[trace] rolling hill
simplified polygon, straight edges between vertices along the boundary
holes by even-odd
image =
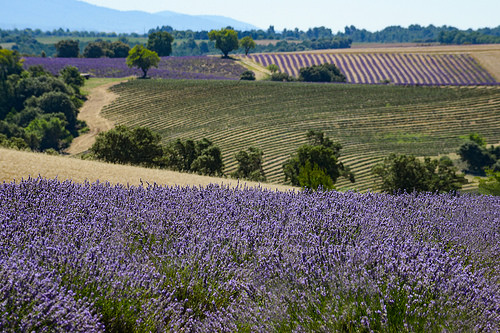
[[[270,182],[283,183],[282,165],[300,145],[306,143],[305,132],[310,129],[322,130],[329,136],[343,145],[341,160],[356,172],[358,181],[354,184],[341,180],[338,187],[364,190],[377,188],[370,173],[371,167],[391,152],[430,156],[454,153],[463,141],[462,137],[474,132],[484,135],[489,143],[500,143],[500,87],[430,87],[406,86],[321,84],[267,82],[176,80],[134,80],[111,88],[120,97],[103,110],[103,116],[119,124],[130,126],[147,126],[161,134],[164,143],[179,138],[201,139],[206,136],[221,148],[227,173],[236,169],[234,154],[253,145],[264,151],[264,169]]]
[[[247,23],[220,16],[198,16],[188,15],[167,11],[152,14],[140,11],[121,11],[93,5],[85,2],[74,0],[24,0],[18,1],[0,0],[1,16],[0,29],[21,29],[28,28],[46,30],[52,30],[61,28],[70,30],[127,33],[145,33],[150,29],[167,25],[179,30],[191,30],[196,31],[218,29],[230,25],[237,29],[246,30],[256,29],[256,27]]]

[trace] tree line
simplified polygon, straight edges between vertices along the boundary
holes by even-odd
[[[55,150],[60,151],[67,147],[76,136],[86,127],[84,122],[77,120],[78,110],[83,103],[84,98],[80,92],[80,88],[84,83],[84,79],[75,67],[69,66],[62,69],[59,73],[59,77],[55,77],[41,66],[33,66],[24,71],[20,57],[16,51],[0,49],[0,145],[9,147],[39,151]]]

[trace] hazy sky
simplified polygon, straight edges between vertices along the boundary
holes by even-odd
[[[167,10],[185,14],[202,15],[220,15],[229,17],[252,24],[260,28],[267,29],[270,25],[274,25],[276,30],[299,28],[304,31],[311,27],[324,26],[330,28],[335,32],[343,30],[346,25],[354,25],[358,28],[364,28],[371,31],[379,30],[390,25],[400,25],[406,27],[411,24],[427,25],[432,24],[439,26],[445,25],[457,27],[461,29],[487,27],[496,27],[500,25],[500,0],[420,0],[416,1],[400,0],[252,0],[138,0],[81,0],[86,2],[105,7],[122,10],[140,10],[152,13]]]

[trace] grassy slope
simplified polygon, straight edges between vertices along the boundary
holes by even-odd
[[[253,145],[260,148],[266,153],[264,167],[270,181],[278,183],[284,182],[281,167],[298,146],[306,142],[304,133],[310,129],[323,130],[332,138],[341,142],[344,146],[342,160],[358,173],[358,181],[354,186],[344,181],[338,182],[341,188],[351,187],[363,190],[375,187],[369,171],[372,165],[391,152],[416,154],[421,156],[455,152],[463,140],[459,138],[473,131],[483,134],[490,143],[500,142],[500,88],[457,88],[348,85],[259,82],[187,81],[137,80],[116,86],[113,90],[121,96],[110,106],[105,109],[103,115],[120,124],[151,127],[162,135],[165,143],[176,138],[209,138],[222,148],[228,173],[235,168],[234,153]]]

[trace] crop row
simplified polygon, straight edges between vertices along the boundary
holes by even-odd
[[[268,82],[198,81],[152,81],[136,80],[112,88],[120,97],[103,111],[104,116],[120,124],[131,126],[147,126],[160,133],[165,143],[176,138],[210,139],[221,148],[227,173],[236,169],[234,154],[253,145],[264,151],[264,169],[269,181],[280,183],[284,181],[282,165],[300,145],[306,143],[305,133],[310,129],[321,130],[344,146],[341,159],[358,173],[358,181],[354,184],[340,182],[340,187],[353,187],[363,191],[374,186],[369,171],[372,165],[391,152],[431,156],[455,152],[462,142],[461,136],[474,132],[481,133],[491,143],[500,142],[500,89],[483,87],[471,88],[441,87],[415,87],[375,85],[332,85],[299,83],[287,84]]]
[[[57,332],[222,332],[250,331],[263,332],[410,331],[499,332],[498,307],[500,301],[498,216],[499,198],[491,196],[414,194],[393,195],[347,192],[287,193],[245,188],[232,189],[215,185],[206,187],[114,186],[97,182],[80,184],[38,178],[0,184],[0,325],[4,332],[52,331]]]
[[[443,85],[486,85],[499,83],[469,54],[423,54],[417,53],[413,54],[391,53],[337,53],[281,53],[279,54],[251,54],[246,57],[266,67],[271,64],[277,65],[282,71],[298,78],[300,68],[327,63],[335,64],[344,74],[350,83],[373,84],[388,82],[396,84]]]
[[[162,57],[160,62],[158,68],[151,68],[148,72],[148,76],[156,78],[173,79],[238,79],[244,70],[244,68],[234,61],[218,57],[196,56],[188,57]],[[56,76],[62,68],[69,65],[77,67],[81,73],[89,73],[96,77],[116,78],[142,75],[142,70],[135,68],[129,68],[126,64],[126,58],[56,58],[24,57],[24,66],[26,68],[39,64]]]

